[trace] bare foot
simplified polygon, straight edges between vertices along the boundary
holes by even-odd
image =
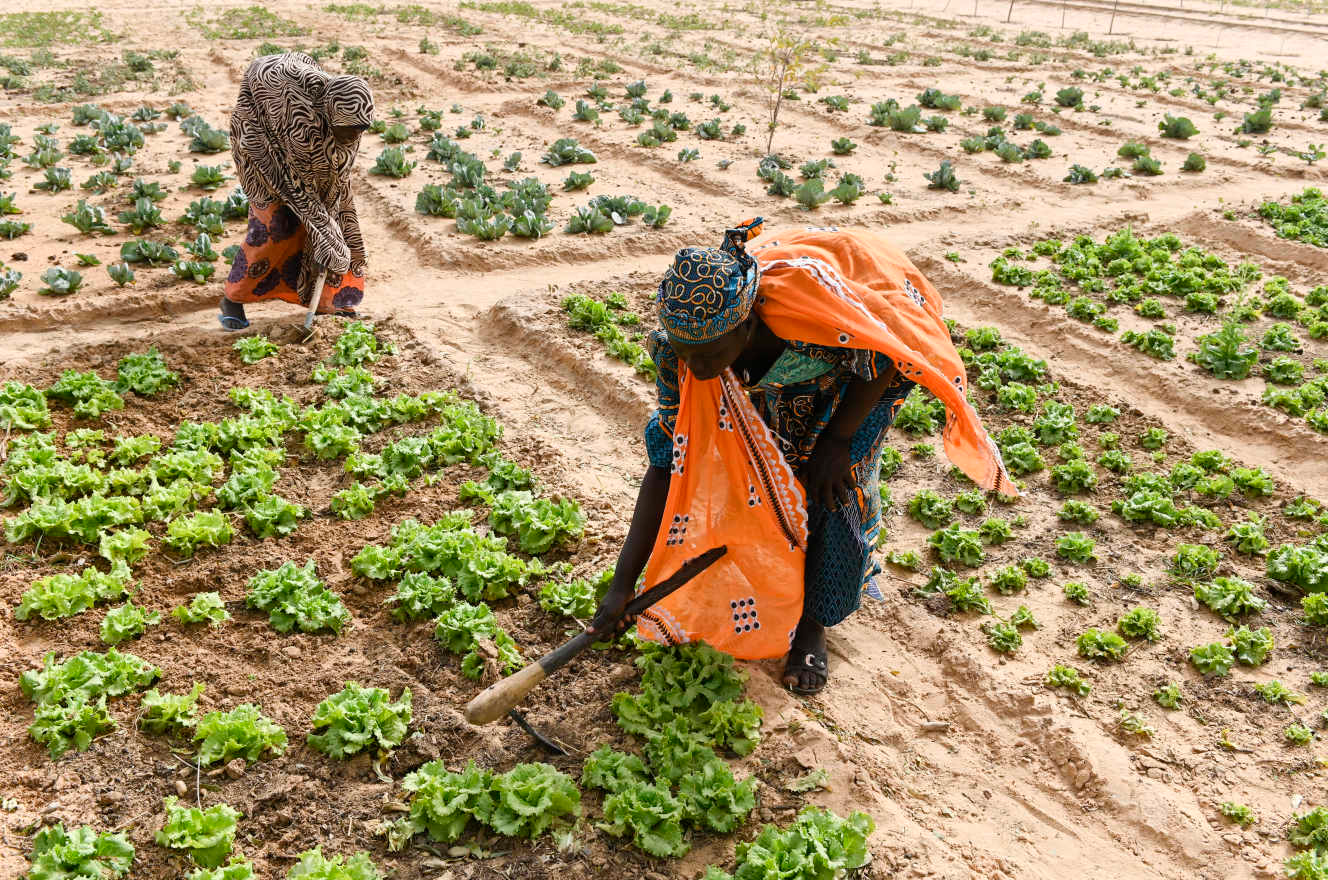
[[[827,654],[825,628],[809,615],[804,614],[797,627],[786,664],[783,682],[786,687],[798,694],[807,695],[818,693],[825,687],[828,679]]]

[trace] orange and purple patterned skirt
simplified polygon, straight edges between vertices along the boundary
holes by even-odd
[[[235,258],[224,286],[224,296],[232,302],[245,303],[279,300],[308,306],[307,300],[302,300],[297,288],[299,280],[307,231],[295,214],[283,203],[275,202],[266,208],[250,206],[247,233]],[[357,306],[364,297],[364,276],[347,271],[334,283],[323,283],[318,313],[328,313]]]

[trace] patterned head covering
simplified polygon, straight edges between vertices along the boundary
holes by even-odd
[[[659,319],[671,340],[689,344],[712,342],[738,326],[750,314],[759,283],[759,266],[745,250],[746,242],[758,236],[764,220],[758,217],[726,231],[720,248],[687,247],[678,251],[658,288]]]
[[[367,82],[358,76],[343,75],[329,78],[324,96],[324,109],[330,124],[336,126],[368,127],[373,122],[374,106],[373,97]]]

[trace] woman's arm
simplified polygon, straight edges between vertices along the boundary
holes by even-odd
[[[642,481],[630,526],[616,565],[612,583],[587,629],[591,632],[598,632],[619,613],[634,594],[635,586],[651,555],[660,527],[667,499],[670,480],[669,469],[652,465],[648,468]],[[619,629],[624,629],[634,621],[626,620],[619,623]]]
[[[830,509],[849,502],[854,487],[851,470],[853,464],[850,452],[851,440],[887,389],[896,381],[897,369],[892,366],[870,380],[852,379],[836,411],[818,440],[813,454],[803,469],[801,476],[809,499],[817,502]]]
[[[656,331],[647,337],[646,347],[657,368],[656,382],[658,406],[644,429],[644,438],[650,464],[642,480],[633,517],[616,566],[613,581],[588,628],[591,632],[601,631],[632,597],[637,582],[653,551],[667,499],[673,452],[673,434],[680,403],[679,359],[662,332]],[[619,624],[620,630],[632,625],[630,619]]]
[[[847,441],[852,438],[879,401],[885,390],[893,385],[898,374],[898,369],[892,365],[889,369],[882,372],[874,379],[867,381],[860,379],[852,380],[840,404],[826,429],[831,436]]]

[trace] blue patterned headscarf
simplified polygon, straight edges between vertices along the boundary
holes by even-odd
[[[759,282],[759,266],[745,250],[746,242],[760,235],[763,219],[756,218],[726,231],[722,245],[718,248],[687,247],[679,250],[658,288],[659,319],[671,340],[692,344],[711,342],[737,327],[750,314]]]

